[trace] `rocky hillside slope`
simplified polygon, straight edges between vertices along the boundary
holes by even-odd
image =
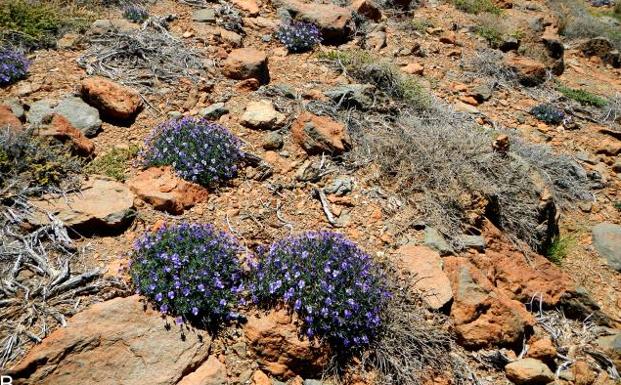
[[[571,0],[312,0],[174,0],[122,2],[89,0],[0,0],[0,374],[13,384],[140,384],[163,385],[250,384],[481,384],[618,384],[621,375],[621,2]]]

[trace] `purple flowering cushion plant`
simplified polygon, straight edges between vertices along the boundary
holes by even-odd
[[[291,23],[282,25],[276,33],[275,35],[278,40],[287,47],[288,50],[292,52],[302,52],[310,50],[321,42],[321,33],[317,26],[311,23],[297,22],[293,22]]]
[[[23,54],[9,47],[0,47],[0,86],[5,86],[13,83],[25,77],[28,71],[29,62]]]
[[[123,16],[127,19],[131,21],[136,23],[140,23],[148,19],[149,15],[147,10],[139,5],[132,4],[127,6],[123,10]]]
[[[229,131],[221,125],[204,120],[191,117],[170,120],[156,128],[147,139],[145,149],[141,152],[141,157],[145,166],[157,166],[170,165],[181,178],[207,187],[233,178],[237,172],[237,165],[244,155],[241,149],[241,141]]]
[[[268,250],[264,250],[260,258],[253,266],[253,279],[250,289],[254,302],[261,304],[271,304],[282,300],[297,314],[304,324],[303,333],[310,338],[324,338],[336,347],[353,348],[368,345],[380,326],[380,313],[386,301],[388,294],[383,284],[381,275],[369,256],[348,239],[338,233],[326,232],[308,232],[301,235],[290,237],[275,243]]]
[[[168,227],[163,227],[154,233],[147,233],[136,242],[131,260],[130,272],[137,292],[149,298],[162,313],[178,316],[179,321],[186,320],[212,324],[235,317],[235,309],[239,302],[240,294],[243,290],[241,261],[239,257],[240,245],[226,233],[217,231],[210,225],[182,223]]]

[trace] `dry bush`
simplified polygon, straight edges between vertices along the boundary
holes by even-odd
[[[496,83],[506,85],[508,85],[516,80],[516,74],[513,72],[503,64],[503,55],[500,51],[492,49],[476,50],[474,54],[465,64],[466,70],[476,75],[492,79]]]
[[[621,93],[614,93],[616,94],[609,98],[604,113],[600,119],[603,122],[619,130],[619,123],[621,123]]]
[[[511,137],[511,151],[505,156],[493,150],[492,143],[499,131],[489,130],[477,125],[468,118],[452,112],[437,101],[434,111],[416,116],[404,114],[392,124],[368,121],[360,123],[353,138],[357,141],[356,154],[360,157],[369,156],[380,168],[379,182],[385,185],[407,202],[417,205],[423,220],[452,238],[479,225],[478,221],[485,215],[516,240],[522,240],[538,251],[545,250],[553,235],[538,226],[543,222],[540,200],[543,186],[547,187],[559,205],[589,196],[587,175],[574,161],[567,157],[554,154],[547,147],[527,144],[515,137]],[[421,202],[416,202],[415,197],[422,197]]]
[[[559,32],[570,39],[591,38],[602,36],[607,38],[619,49],[621,49],[621,30],[617,27],[611,25],[607,23],[599,17],[590,13],[586,7],[585,2],[578,0],[549,0],[549,6],[556,12],[559,19]]]
[[[412,278],[402,276],[391,263],[387,263],[384,267],[388,270],[386,274],[388,289],[393,294],[382,315],[382,325],[379,334],[370,347],[362,356],[362,367],[377,371],[378,377],[376,382],[380,385],[418,385],[435,374],[441,374],[451,370],[451,359],[449,354],[453,345],[452,336],[445,326],[446,320],[440,315],[429,313],[422,305],[421,298],[414,291],[411,286]]]
[[[199,82],[204,65],[202,59],[197,51],[189,47],[182,41],[167,31],[167,18],[150,18],[139,30],[127,32],[111,32],[104,35],[95,36],[90,39],[91,46],[78,60],[78,64],[85,69],[89,75],[100,75],[110,78],[123,84],[138,88],[145,93],[152,93],[159,82],[175,84],[183,77]]]

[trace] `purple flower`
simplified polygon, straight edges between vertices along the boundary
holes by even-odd
[[[239,258],[240,246],[230,235],[217,231],[210,225],[182,223],[177,225],[163,227],[156,232],[143,235],[135,244],[130,271],[137,289],[158,304],[160,311],[174,315],[183,319],[194,319],[200,314],[201,320],[224,321],[240,302],[240,293],[243,289],[241,262]]]
[[[132,4],[125,7],[123,13],[124,18],[137,23],[145,21],[149,16],[148,11],[144,8],[140,6]]]
[[[240,149],[241,141],[225,128],[215,123],[188,117],[177,119],[171,119],[158,127],[147,137],[145,149],[140,155],[145,166],[152,166],[171,165],[176,172],[181,178],[207,186],[215,184],[233,178],[237,171],[237,163],[243,158],[243,153]]]
[[[22,53],[7,47],[5,48],[0,47],[0,86],[4,86],[9,85],[25,77],[28,71],[30,63]]]
[[[325,339],[338,347],[358,347],[369,344],[370,338],[375,335],[380,324],[379,314],[386,302],[386,294],[381,273],[369,256],[340,234],[328,232],[310,232],[286,238],[273,244],[267,249],[260,251],[261,255],[257,263],[252,264],[253,281],[250,288],[254,303],[271,303],[278,300],[284,300],[299,317],[304,322],[304,331],[309,337]]]
[[[310,50],[321,42],[321,33],[316,25],[310,23],[298,22],[292,22],[294,23],[282,25],[275,35],[278,40],[287,47],[288,50],[292,52],[301,52]]]

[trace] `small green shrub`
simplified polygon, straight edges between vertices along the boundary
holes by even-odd
[[[81,162],[76,158],[72,156],[69,148],[51,139],[42,138],[35,135],[30,131],[16,131],[3,128],[0,132],[0,187],[12,186],[17,189],[28,190],[29,194],[39,194],[49,189],[61,186],[81,171]]]
[[[434,27],[434,23],[430,20],[425,18],[414,18],[409,22],[409,27],[410,27],[417,31],[421,33],[425,33],[428,28],[432,28]]]
[[[431,96],[425,89],[415,78],[404,73],[392,63],[380,59],[363,50],[354,50],[344,51],[333,50],[319,54],[320,58],[337,64],[339,69],[345,69],[346,73],[361,82],[374,84],[380,90],[394,98],[402,101],[415,110],[426,110],[430,108],[431,104]]]
[[[601,108],[607,106],[607,100],[582,89],[575,89],[571,88],[561,85],[560,84],[557,88],[558,91],[568,98],[576,101],[584,105],[589,105]]]
[[[3,41],[34,48],[54,46],[56,37],[68,30],[85,26],[87,21],[86,13],[73,8],[61,7],[57,1],[43,1],[37,0],[33,1],[21,0],[1,0],[0,5],[0,41]]]
[[[475,29],[475,33],[485,39],[492,48],[498,48],[502,42],[503,34],[497,29],[493,27],[485,26],[477,26]]]
[[[546,256],[550,261],[557,265],[561,265],[563,261],[569,253],[570,249],[574,246],[576,242],[574,238],[569,236],[559,237],[554,240],[551,245],[547,251]]]
[[[86,173],[104,175],[119,181],[124,181],[126,177],[125,169],[126,170],[128,161],[136,156],[139,149],[135,144],[126,149],[115,148],[93,160],[86,168]]]
[[[478,14],[486,12],[494,14],[501,14],[502,10],[494,4],[493,0],[452,0],[456,8],[467,13],[474,14]]]
[[[613,205],[613,207],[619,211],[621,211],[621,201],[617,201],[619,202],[615,202]]]

